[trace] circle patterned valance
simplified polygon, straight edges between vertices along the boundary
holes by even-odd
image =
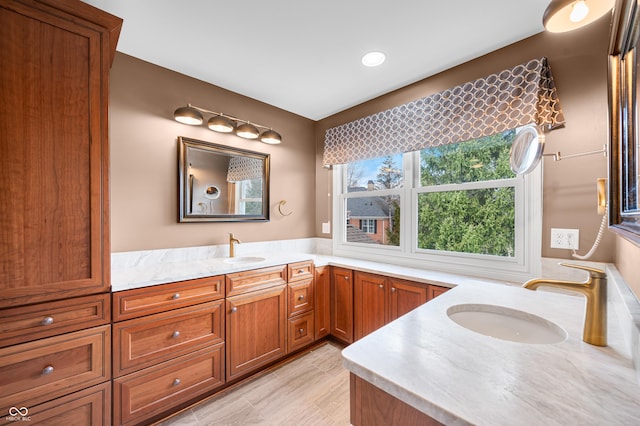
[[[539,58],[492,75],[448,89],[442,92],[401,105],[330,129],[326,130],[323,165],[341,164],[403,152],[408,152],[441,145],[456,143],[487,136],[532,123],[551,129],[562,126],[564,120],[552,74],[546,58]]]

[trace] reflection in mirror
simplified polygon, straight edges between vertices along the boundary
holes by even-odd
[[[214,221],[269,221],[269,155],[196,140],[179,136],[179,222]]]

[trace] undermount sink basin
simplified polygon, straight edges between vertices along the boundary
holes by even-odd
[[[448,317],[459,325],[469,330],[485,335],[508,341],[531,344],[550,344],[563,342],[567,337],[566,331],[557,325],[541,317],[522,311],[500,306],[484,304],[462,304],[451,306],[447,311]]]
[[[230,257],[223,260],[223,262],[230,264],[240,264],[255,263],[260,262],[266,260],[264,257],[254,256],[244,256],[242,257]]]

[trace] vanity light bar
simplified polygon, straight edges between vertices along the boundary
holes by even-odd
[[[201,125],[204,121],[202,113],[210,114],[214,115],[207,121],[207,126],[212,130],[217,132],[228,133],[234,132],[238,136],[247,139],[259,139],[263,142],[269,144],[280,144],[282,139],[281,135],[269,127],[265,126],[225,114],[212,111],[189,104],[185,106],[177,108],[174,113],[174,119],[181,123],[191,125]],[[266,129],[262,133],[258,128]]]

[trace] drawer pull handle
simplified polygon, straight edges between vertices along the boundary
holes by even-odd
[[[179,378],[175,378],[177,379],[174,379],[173,384],[173,386],[177,386],[180,385],[181,381]]]
[[[299,332],[301,336],[304,332],[304,329],[302,328],[301,329],[300,327]]]
[[[175,293],[172,297],[173,300],[178,300],[180,297],[180,293]]]
[[[303,269],[299,269],[298,272],[298,274],[301,274],[305,272],[305,270]]]
[[[233,313],[237,312],[237,307],[232,307],[231,312]]]
[[[54,321],[53,317],[48,316],[48,317],[43,318],[41,322],[41,325],[51,325]]]
[[[54,370],[54,367],[50,365],[47,365],[42,371],[42,375],[44,376],[52,374]]]
[[[172,337],[174,338],[178,338],[180,336],[180,332],[176,330],[176,331],[173,332]]]
[[[297,298],[300,300],[304,300],[304,295],[301,295]]]

